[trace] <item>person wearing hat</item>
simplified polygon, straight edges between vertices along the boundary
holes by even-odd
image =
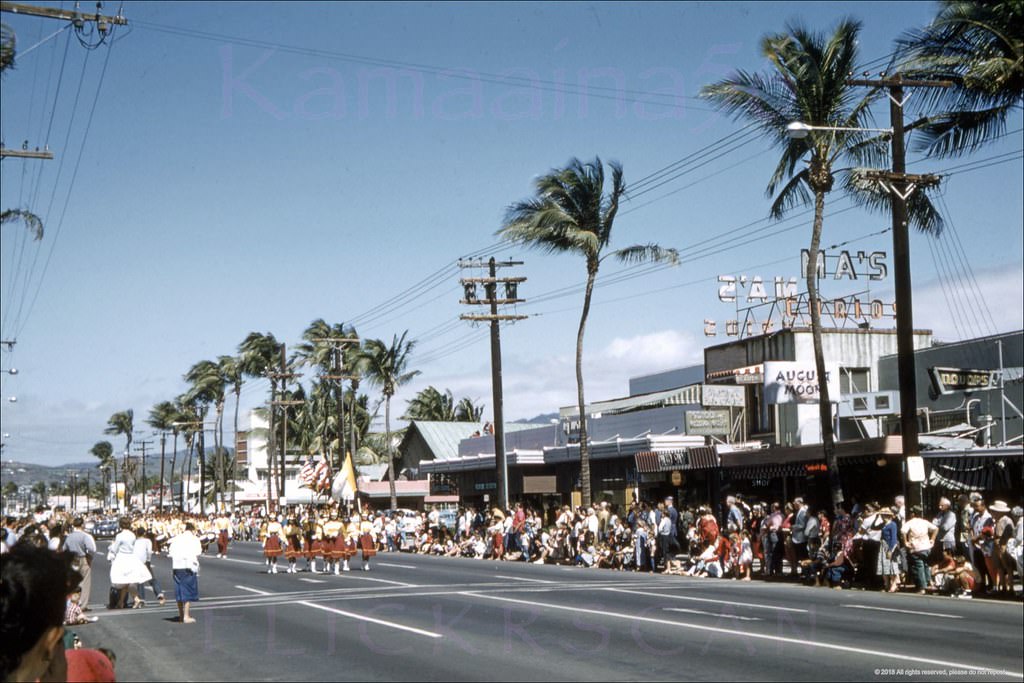
[[[918,594],[924,594],[931,580],[928,562],[928,558],[938,533],[938,527],[922,517],[922,507],[914,504],[908,511],[908,520],[903,524],[902,537],[907,548],[909,568],[908,572],[914,579]]]
[[[896,561],[899,549],[899,536],[900,528],[894,512],[890,508],[886,507],[878,511],[878,515],[885,521],[882,532],[876,568],[878,575],[882,577],[884,582],[884,590],[891,593],[897,591],[899,586],[899,568]]]
[[[1013,593],[1013,583],[1012,579],[1014,566],[1013,560],[1007,553],[1007,545],[1014,537],[1014,526],[1013,519],[1010,515],[1010,509],[1007,503],[997,499],[989,508],[995,522],[993,555],[996,572],[995,583],[996,590],[1002,593]]]

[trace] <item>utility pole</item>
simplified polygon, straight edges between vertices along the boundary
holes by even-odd
[[[526,281],[526,277],[515,277],[497,278],[498,267],[512,267],[524,264],[520,261],[497,262],[492,256],[487,263],[489,277],[463,278],[459,280],[464,289],[464,298],[459,302],[468,305],[489,305],[490,314],[462,314],[459,319],[477,322],[490,321],[491,360],[492,370],[492,393],[494,404],[494,444],[496,461],[497,495],[503,510],[507,510],[509,505],[508,471],[504,435],[503,400],[500,336],[500,322],[522,320],[529,316],[498,314],[498,305],[513,305],[526,301],[519,298],[517,289],[519,284]],[[459,261],[459,268],[481,268],[485,265],[479,261]],[[477,295],[477,284],[483,285],[485,296],[481,300]],[[504,285],[503,297],[499,299],[498,284]]]
[[[127,19],[119,13],[114,16],[101,15],[102,2],[97,2],[96,6],[97,10],[95,14],[88,14],[78,11],[76,4],[76,10],[67,10],[5,1],[0,3],[0,12],[5,12],[69,21],[75,26],[76,30],[83,28],[86,23],[95,22],[97,30],[104,34],[109,30],[110,25],[127,25]]]
[[[0,159],[10,157],[17,158],[47,160],[53,160],[54,156],[52,152],[46,146],[42,151],[38,147],[29,150],[27,141],[25,141],[20,150],[6,148],[0,141]]]
[[[869,173],[866,177],[875,179],[892,196],[892,220],[898,374],[900,396],[901,442],[907,473],[911,468],[911,464],[920,460],[918,436],[916,375],[913,342],[913,319],[910,250],[906,201],[916,189],[937,185],[940,181],[937,175],[906,174],[903,106],[907,99],[904,95],[904,87],[949,87],[954,85],[949,81],[903,79],[899,74],[888,77],[877,79],[849,79],[848,85],[888,89],[892,135],[892,170]],[[922,500],[920,482],[908,488],[908,505],[920,505]]]
[[[146,452],[147,446],[153,443],[152,441],[136,441],[136,452],[141,452],[142,474],[141,482],[142,506],[144,511],[146,507],[146,469],[145,465],[146,459]]]
[[[337,467],[339,471],[343,464],[345,451],[344,426],[344,399],[343,380],[354,380],[356,376],[344,374],[343,347],[349,344],[359,344],[361,340],[357,337],[347,338],[340,338],[326,337],[314,339],[314,343],[328,343],[332,345],[333,353],[333,373],[326,375],[321,375],[320,378],[326,380],[337,381],[338,393],[338,450]],[[350,413],[350,420],[354,429],[353,413]]]
[[[278,480],[278,493],[279,501],[285,497],[285,478],[288,432],[288,405],[301,405],[303,401],[287,400],[287,384],[292,378],[297,377],[297,373],[289,372],[287,367],[286,344],[282,343],[280,347],[280,372],[270,374],[271,379],[280,379],[280,399],[272,400],[271,405],[272,416],[276,406],[282,406],[282,441],[280,449]]]
[[[160,467],[160,486],[159,509],[162,513],[164,502],[164,491],[165,487],[164,483],[165,469],[165,455],[166,435],[166,431],[161,431],[160,434],[161,452]]]

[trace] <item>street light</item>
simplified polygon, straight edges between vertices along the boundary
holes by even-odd
[[[830,126],[815,126],[799,121],[790,122],[786,127],[787,136],[793,139],[802,139],[807,137],[811,131],[819,130],[826,131],[872,132],[883,133],[891,135],[894,132],[892,128],[881,129],[873,128],[846,127]]]
[[[893,269],[895,282],[895,296],[898,381],[900,396],[901,443],[907,473],[911,471],[910,464],[920,464],[917,417],[917,394],[913,336],[912,292],[907,211],[907,200],[915,188],[937,184],[937,176],[906,174],[903,116],[902,112],[903,98],[901,86],[890,91],[890,117],[893,127],[885,129],[815,126],[798,121],[786,125],[786,134],[793,139],[803,139],[813,130],[854,131],[885,133],[890,137],[892,156],[892,172],[875,172],[864,176],[877,180],[892,196]],[[921,500],[921,489],[919,485],[908,490],[908,505],[919,504]],[[856,86],[870,83],[851,82]]]

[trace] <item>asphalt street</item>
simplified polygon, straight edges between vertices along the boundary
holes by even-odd
[[[193,608],[194,625],[177,624],[169,559],[157,556],[153,566],[169,600],[162,608],[151,598],[142,609],[108,611],[99,602],[107,595],[109,566],[101,556],[94,567],[92,606],[99,622],[74,628],[87,647],[107,646],[116,653],[118,679],[123,681],[292,680],[790,680],[1024,680],[1024,608],[1021,603],[812,588],[787,584],[689,578],[508,562],[494,562],[386,553],[376,557],[367,573],[356,559],[351,572],[338,576],[308,573],[267,575],[257,543],[234,543],[228,558],[203,557],[199,581],[202,599]]]

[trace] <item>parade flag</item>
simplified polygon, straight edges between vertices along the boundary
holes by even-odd
[[[342,468],[334,480],[332,489],[332,493],[335,499],[342,500],[351,500],[355,498],[358,491],[357,487],[354,467],[351,459],[351,455],[347,452]]]
[[[313,464],[312,457],[311,459],[308,455],[298,474],[298,479],[300,488],[313,488],[314,483],[316,480],[317,471]]]
[[[313,484],[312,488],[317,492],[328,491],[331,485],[331,476],[330,467],[326,458],[321,457],[312,475]]]

